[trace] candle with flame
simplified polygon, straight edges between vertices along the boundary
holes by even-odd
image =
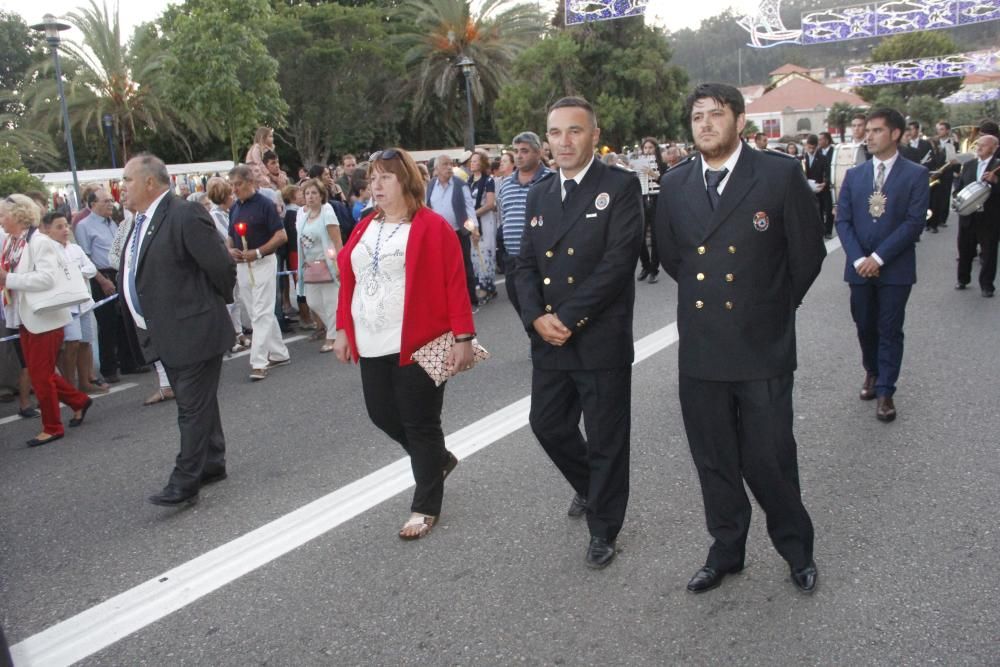
[[[238,233],[242,241],[244,253],[248,252],[248,245],[246,237],[247,229],[247,224],[244,222],[239,222],[235,225],[237,233]],[[249,281],[251,286],[255,286],[255,282],[250,259],[246,260],[249,276]]]

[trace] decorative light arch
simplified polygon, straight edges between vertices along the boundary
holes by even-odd
[[[565,0],[565,25],[571,25],[594,21],[610,20],[635,16],[644,15],[648,0]]]

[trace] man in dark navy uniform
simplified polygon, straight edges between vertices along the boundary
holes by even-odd
[[[793,583],[805,593],[814,590],[818,573],[813,558],[813,526],[801,499],[792,408],[793,373],[796,368],[795,312],[819,272],[825,253],[817,203],[797,159],[752,149],[739,140],[745,124],[744,99],[735,87],[719,84],[700,84],[685,101],[698,156],[670,170],[662,179],[655,226],[664,268],[678,283],[679,395],[687,437],[701,484],[708,529],[714,540],[705,563],[687,585],[695,594],[717,587],[725,575],[743,570],[751,510],[744,488],[745,481],[766,514],[768,532],[774,546],[790,566]]]
[[[522,320],[531,340],[533,367],[530,425],[539,442],[576,492],[568,514],[574,516],[586,515],[591,537],[585,561],[591,568],[604,568],[615,556],[615,540],[623,524],[629,489],[629,460],[631,365],[634,356],[632,327],[635,284],[632,273],[638,259],[643,230],[641,187],[635,174],[593,159],[600,132],[592,106],[582,98],[564,98],[553,105],[548,114],[548,138],[560,170],[535,184],[527,196],[524,230],[515,278]],[[585,440],[578,425],[582,414],[587,431]]]

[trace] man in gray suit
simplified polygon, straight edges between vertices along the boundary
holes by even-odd
[[[201,486],[226,478],[225,445],[217,396],[223,354],[233,346],[234,334],[226,305],[232,302],[236,278],[235,265],[204,207],[176,197],[169,191],[169,177],[164,163],[152,155],[141,155],[127,162],[123,176],[127,208],[137,212],[135,223],[123,247],[120,272],[120,300],[126,323],[145,363],[160,359],[175,393],[182,444],[173,471],[164,490],[148,499],[154,505],[173,506],[196,500]]]

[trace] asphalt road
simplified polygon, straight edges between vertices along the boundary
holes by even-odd
[[[802,486],[816,529],[820,583],[813,597],[797,593],[766,536],[762,512],[755,511],[745,571],[706,595],[690,596],[683,586],[703,561],[708,543],[697,479],[687,451],[676,392],[676,344],[634,366],[631,500],[617,560],[603,572],[585,568],[586,526],[565,516],[571,492],[515,413],[507,434],[494,440],[483,425],[529,394],[530,364],[525,336],[504,297],[484,307],[476,317],[480,339],[495,355],[487,364],[448,383],[444,418],[446,434],[474,424],[485,434],[448,480],[442,521],[427,539],[405,544],[395,534],[408,512],[410,490],[370,502],[362,512],[334,504],[319,519],[337,525],[226,583],[187,587],[188,602],[171,613],[154,614],[113,644],[77,655],[83,665],[651,665],[677,664],[816,665],[1000,665],[1000,533],[996,497],[1000,482],[997,337],[1000,301],[954,290],[955,223],[918,245],[918,282],[908,308],[904,365],[896,397],[899,419],[888,426],[875,420],[874,405],[856,399],[863,373],[842,277],[844,253],[834,250],[800,311],[796,411]],[[199,504],[180,510],[157,508],[144,501],[165,483],[177,445],[174,405],[140,406],[156,379],[140,375],[137,386],[97,400],[84,425],[53,446],[27,450],[22,443],[37,432],[37,421],[0,424],[0,622],[21,657],[51,628],[228,543],[401,460],[402,450],[370,426],[361,398],[359,373],[304,341],[291,343],[292,364],[251,385],[246,357],[225,362],[220,396],[229,451],[229,480],[203,490]],[[661,331],[674,321],[676,286],[667,277],[637,287],[636,339]],[[113,613],[101,625],[103,632],[124,621]],[[19,665],[61,664],[23,657]],[[0,419],[16,409],[4,404]]]

